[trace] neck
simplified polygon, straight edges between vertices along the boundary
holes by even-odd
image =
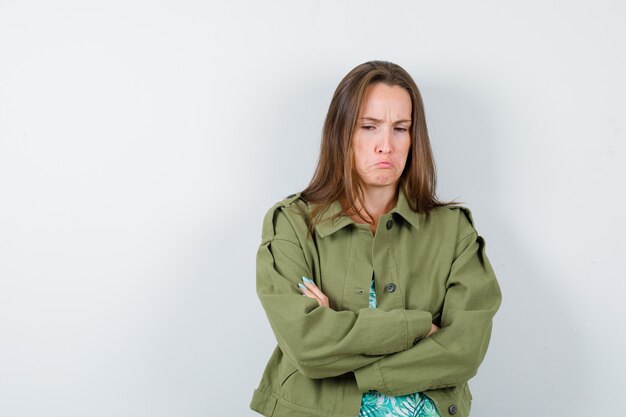
[[[365,208],[373,217],[374,224],[377,224],[381,215],[387,213],[395,206],[397,199],[398,186],[396,184],[391,186],[375,187],[364,187],[364,202],[358,201],[356,203],[357,208],[362,216],[367,219],[368,217],[363,208]]]

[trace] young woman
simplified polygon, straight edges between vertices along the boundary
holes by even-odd
[[[267,417],[468,416],[472,397],[467,383],[476,373],[486,353],[492,329],[492,319],[501,304],[501,292],[485,250],[485,242],[475,229],[470,210],[453,202],[440,202],[435,195],[436,175],[420,92],[410,75],[397,64],[372,60],[356,67],[341,81],[333,96],[324,125],[317,169],[307,188],[275,204],[265,215],[257,261],[256,291],[278,342],[249,406]]]

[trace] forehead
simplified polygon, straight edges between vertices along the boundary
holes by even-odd
[[[411,99],[409,93],[403,88],[396,85],[390,86],[383,83],[376,83],[371,85],[366,89],[365,93],[359,114],[359,117],[373,117],[386,115],[411,119],[412,108]]]

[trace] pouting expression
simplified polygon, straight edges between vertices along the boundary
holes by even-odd
[[[365,187],[380,187],[395,186],[404,169],[411,144],[411,137],[410,132],[412,109],[411,99],[408,93],[404,88],[397,86],[391,86],[381,83],[375,83],[368,87],[359,113],[355,132],[353,138],[355,168]]]

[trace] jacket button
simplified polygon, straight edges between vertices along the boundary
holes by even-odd
[[[448,412],[453,415],[454,414],[456,414],[457,410],[457,406],[453,404],[448,408]]]
[[[413,345],[415,345],[421,341],[422,339],[423,338],[419,336],[415,338],[413,342]]]
[[[396,285],[394,283],[390,283],[386,285],[386,290],[389,292],[394,292],[396,288]]]
[[[393,226],[393,222],[392,220],[388,220],[386,224],[386,227],[389,231]]]

